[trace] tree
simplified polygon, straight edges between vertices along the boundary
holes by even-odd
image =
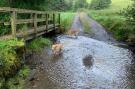
[[[111,0],[92,0],[90,6],[91,9],[101,9],[109,7],[110,3],[111,5]]]
[[[51,4],[48,6],[53,10],[63,11],[67,10],[68,6],[66,2],[64,1],[66,0],[55,0],[47,4]]]
[[[76,10],[80,8],[87,8],[88,2],[87,4],[87,0],[75,0],[74,4],[75,2],[74,6],[74,10]]]

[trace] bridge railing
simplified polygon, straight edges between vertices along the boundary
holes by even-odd
[[[7,34],[2,36],[0,36],[0,39],[7,39],[13,37],[18,37],[22,38],[22,37],[26,39],[27,40],[28,40],[41,35],[53,30],[56,30],[60,25],[60,13],[56,12],[51,12],[39,11],[31,10],[21,9],[5,7],[0,7],[0,13],[8,14],[9,16],[9,20],[0,19],[0,25],[7,26],[9,27],[11,32],[9,32],[8,36]]]

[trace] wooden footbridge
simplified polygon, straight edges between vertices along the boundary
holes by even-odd
[[[4,14],[4,16],[8,16],[10,17],[6,20],[4,19],[0,19],[0,25],[7,27],[9,30],[8,34],[1,36],[0,35],[0,39],[9,39],[13,37],[22,38],[26,39],[27,40],[32,39],[36,37],[40,36],[51,31],[56,30],[60,27],[60,13],[58,12],[51,12],[39,11],[31,10],[21,9],[5,7],[0,7],[0,11],[1,15]]]

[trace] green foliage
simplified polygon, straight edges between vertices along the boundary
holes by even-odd
[[[11,32],[10,27],[11,26],[5,26],[5,25],[1,23],[0,26],[0,37],[2,35],[9,34]],[[7,13],[0,13],[0,21],[9,21],[10,15]]]
[[[24,79],[27,77],[30,72],[30,70],[28,66],[23,66],[21,69],[20,71],[19,69],[18,76]]]
[[[33,41],[29,43],[27,48],[33,52],[40,52],[45,46],[49,46],[53,43],[50,41],[50,39],[40,37],[33,40]]]
[[[0,6],[5,6],[3,7],[8,6],[9,6],[9,0],[0,0]]]
[[[75,0],[74,9],[74,10],[78,10],[80,8],[87,8],[88,6],[87,0]]]
[[[17,54],[16,50],[22,47],[24,47],[24,41],[22,40],[13,39],[11,40],[3,40],[5,41],[1,40],[0,43],[0,51],[1,49],[0,54],[0,77],[6,77],[11,75],[15,73],[15,71],[19,68],[21,64],[21,60],[17,55]]]
[[[0,89],[4,89],[5,79],[4,78],[0,78]]]
[[[133,1],[133,4],[127,8],[125,13],[124,13],[127,18],[128,22],[129,20],[131,24],[135,25],[135,0],[131,0]]]
[[[109,7],[110,3],[111,5],[111,0],[92,0],[90,6],[91,9],[101,9]]]
[[[27,66],[23,66],[14,77],[7,79],[6,82],[3,78],[3,81],[0,81],[1,85],[2,84],[0,88],[1,89],[1,88],[4,89],[23,89],[24,82],[28,75],[29,75],[30,71],[29,67]]]

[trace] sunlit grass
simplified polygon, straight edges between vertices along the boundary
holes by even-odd
[[[112,0],[112,2],[109,8],[103,10],[106,10],[107,12],[111,11],[112,12],[116,12],[122,10],[124,8],[126,8],[132,4],[132,0]],[[91,0],[87,0],[88,3],[91,3]]]
[[[131,0],[112,0],[112,3],[109,9],[111,10],[118,11],[124,9],[122,8],[126,8],[133,3],[132,2]]]
[[[74,19],[75,13],[69,12],[67,12],[63,13],[65,12],[61,13],[61,24],[66,30],[69,29],[70,29]]]

